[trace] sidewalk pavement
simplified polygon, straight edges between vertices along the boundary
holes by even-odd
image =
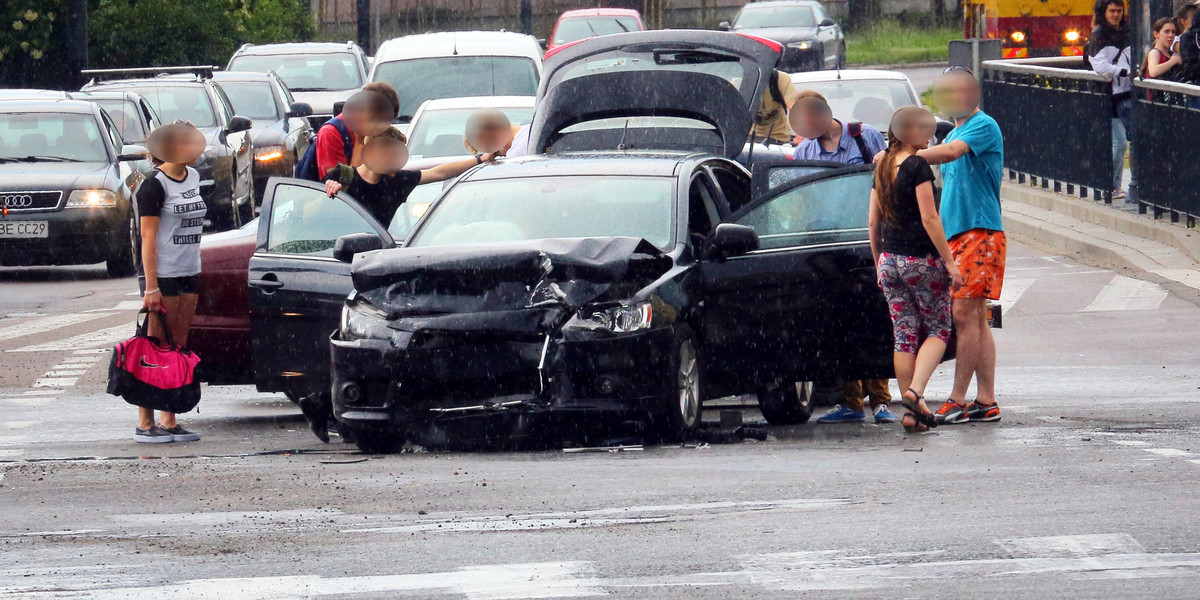
[[[1042,245],[1088,263],[1149,273],[1200,291],[1200,231],[1127,211],[1115,206],[1005,180],[1001,192],[1006,233]]]

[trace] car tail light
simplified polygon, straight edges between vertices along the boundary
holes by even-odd
[[[773,40],[772,40],[758,36],[742,33],[736,34],[758,42],[769,47],[778,53],[782,53],[783,46],[779,43]]]

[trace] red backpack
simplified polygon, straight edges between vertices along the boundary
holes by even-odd
[[[135,336],[114,346],[109,372],[108,393],[122,397],[130,404],[155,410],[176,413],[189,412],[198,405],[200,398],[199,381],[194,378],[194,371],[200,359],[195,353],[176,345],[162,312],[154,312],[166,336],[166,346],[147,333],[149,317],[147,308],[139,312]],[[139,318],[143,313],[148,315],[144,321]]]

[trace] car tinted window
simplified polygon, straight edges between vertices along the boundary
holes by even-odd
[[[848,121],[858,121],[868,124],[882,132],[886,132],[894,111],[902,107],[918,104],[907,83],[900,80],[843,80],[841,81],[796,81],[796,86],[801,89],[813,90],[825,96],[836,118]]]
[[[33,157],[49,161],[107,162],[110,158],[95,117],[89,114],[47,113],[0,113],[0,159]]]
[[[268,234],[267,252],[326,257],[332,257],[334,245],[338,237],[349,234],[375,232],[374,228],[368,220],[340,198],[331,198],[323,191],[306,187],[284,184],[276,187],[272,207],[270,226]]]
[[[431,246],[529,240],[533,239],[605,236],[623,236],[643,238],[661,249],[666,249],[673,240],[674,207],[673,192],[675,179],[667,177],[596,176],[570,176],[566,177],[533,177],[459,183],[450,190],[434,208],[412,241],[411,246]]]
[[[442,157],[468,154],[464,144],[464,135],[468,118],[476,109],[444,109],[435,111],[425,110],[419,120],[413,122],[408,134],[408,146],[412,159]],[[533,108],[510,108],[500,108],[507,116],[510,122],[518,125],[532,121]]]
[[[744,28],[803,27],[815,27],[817,23],[812,7],[806,6],[793,6],[747,5],[737,16],[734,27],[740,29]]]
[[[539,79],[535,63],[530,59],[518,57],[459,56],[394,61],[378,64],[374,74],[374,80],[387,82],[401,92],[401,117],[411,118],[422,103],[431,99],[485,96],[536,96]]]
[[[138,93],[145,97],[165,124],[180,119],[187,120],[197,127],[202,128],[216,127],[218,123],[217,115],[210,96],[204,87],[199,85],[183,86],[176,85],[160,86],[149,84],[139,85],[121,86],[121,89]]]
[[[737,219],[736,223],[753,227],[759,235],[762,248],[766,249],[851,241],[863,241],[868,239],[867,224],[870,191],[872,186],[872,173],[867,171],[820,180],[791,189],[763,203]]]
[[[736,212],[749,203],[751,196],[751,191],[748,179],[724,168],[715,168],[713,173],[720,188],[729,206],[730,212]]]
[[[351,53],[330,53],[307,55],[291,54],[269,55],[244,55],[233,58],[228,69],[232,71],[261,72],[274,71],[287,85],[294,92],[317,91],[337,91],[355,89],[363,84],[357,59]]]
[[[552,45],[561,45],[574,41],[591,37],[642,30],[636,18],[630,17],[609,17],[600,17],[573,18],[560,21],[554,33]]]
[[[148,136],[139,108],[135,102],[118,99],[94,101],[106,111],[118,129],[123,139],[128,143],[136,143],[144,141]]]
[[[266,81],[256,82],[236,82],[222,81],[219,85],[231,102],[234,114],[256,120],[276,120],[281,118],[282,109],[278,104],[270,83]]]

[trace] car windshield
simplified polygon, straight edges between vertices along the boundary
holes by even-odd
[[[222,81],[218,84],[225,92],[233,106],[235,114],[247,117],[254,121],[262,120],[273,121],[281,118],[281,110],[272,91],[270,82],[264,81],[248,81],[244,82]]]
[[[106,111],[117,127],[123,140],[128,143],[137,143],[146,140],[149,134],[141,117],[141,112],[136,102],[119,99],[106,99],[93,101]]]
[[[27,160],[31,162],[108,162],[109,156],[95,118],[90,114],[29,112],[25,113],[0,113],[0,163],[16,160]]]
[[[355,56],[349,52],[305,55],[301,54],[245,55],[234,58],[229,65],[230,71],[257,72],[274,71],[285,83],[292,92],[323,91],[342,91],[361,87],[362,81]]]
[[[504,242],[537,239],[623,236],[643,238],[664,251],[672,241],[675,205],[673,199],[674,179],[665,177],[601,176],[561,176],[504,179],[460,183],[452,188],[435,207],[409,245],[416,247]]]
[[[401,109],[399,114],[401,119],[410,119],[425,100],[458,97],[496,96],[535,96],[538,88],[538,75],[535,63],[526,57],[459,56],[415,59],[380,63],[375,70],[374,79],[388,83],[400,91]]]
[[[595,17],[581,17],[565,19],[560,22],[555,30],[552,45],[560,45],[591,37],[641,30],[637,19],[630,16],[597,16]]]
[[[136,92],[146,98],[164,123],[169,123],[179,119],[188,121],[199,128],[210,128],[218,126],[216,115],[210,96],[202,85],[156,85],[150,83],[125,86],[120,86],[122,90]]]
[[[811,7],[805,6],[789,6],[755,5],[751,4],[744,7],[737,17],[733,25],[735,29],[754,28],[805,27],[816,27],[815,15]]]
[[[919,103],[905,80],[855,80],[803,82],[798,80],[794,82],[798,89],[816,91],[824,96],[832,109],[835,118],[845,121],[861,121],[886,134],[894,110]]]
[[[453,109],[425,110],[418,120],[414,121],[408,133],[408,146],[412,159],[431,158],[469,154],[464,145],[464,135],[468,117],[478,109]],[[531,121],[533,108],[500,107],[512,124],[520,125]]]

